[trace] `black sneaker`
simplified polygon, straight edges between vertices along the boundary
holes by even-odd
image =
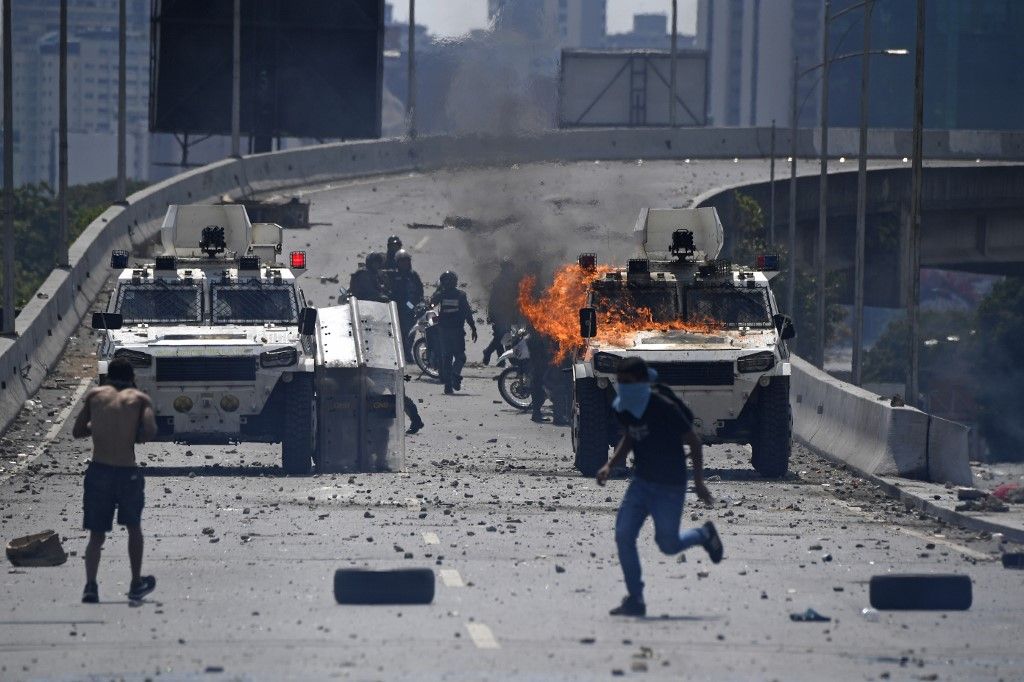
[[[454,391],[452,387],[448,386],[447,385],[444,389],[444,394],[446,395],[450,395],[454,394]]]
[[[706,521],[703,528],[708,538],[702,543],[713,563],[717,564],[722,560],[724,548],[719,535],[714,525],[711,521]]]
[[[82,596],[82,603],[94,604],[99,602],[98,593],[98,586],[96,582],[88,582],[85,586]]]
[[[128,595],[129,600],[136,601],[140,600],[155,590],[156,580],[154,576],[142,576],[136,583],[134,580]]]
[[[490,353],[484,353],[483,356],[482,361],[485,366],[489,365],[491,356]]]
[[[409,435],[413,435],[419,432],[425,425],[422,420],[415,420],[409,427],[406,433]]]
[[[461,390],[462,384],[462,376],[456,376],[453,380],[453,387],[456,391]]]
[[[544,416],[540,413],[533,413],[531,420],[536,423],[546,423],[550,421],[548,418]]]
[[[626,596],[618,607],[610,610],[609,615],[617,616],[646,617],[646,604],[635,599],[631,596]]]

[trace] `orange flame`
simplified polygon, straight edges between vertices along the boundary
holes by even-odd
[[[532,293],[536,280],[531,276],[525,277],[519,284],[518,300],[520,311],[535,329],[555,342],[558,350],[551,363],[558,364],[581,344],[579,325],[579,310],[586,306],[588,293],[593,282],[616,268],[602,264],[591,270],[586,270],[575,264],[567,264],[560,267],[556,272],[551,286],[535,299]],[[614,345],[631,346],[636,333],[643,331],[687,331],[697,333],[709,333],[722,326],[711,320],[696,322],[686,322],[682,320],[656,321],[651,310],[645,307],[627,308],[598,309],[598,341]]]

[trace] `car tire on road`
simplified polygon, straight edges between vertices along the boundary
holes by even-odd
[[[792,426],[792,413],[789,399],[790,389],[789,377],[777,377],[772,378],[768,385],[760,387],[756,432],[752,444],[752,467],[764,478],[782,478],[787,475],[791,448]]]
[[[888,574],[873,576],[870,581],[870,603],[873,608],[880,610],[968,610],[972,603],[972,584],[969,576],[956,574]]]
[[[598,387],[595,378],[584,378],[576,381],[574,389],[574,400],[572,408],[572,440],[575,456],[575,468],[585,476],[594,476],[597,472],[608,460],[609,439],[608,434],[608,421],[609,417],[604,392]]]
[[[425,568],[376,571],[365,569],[337,569],[334,578],[334,593],[336,601],[340,604],[430,604],[433,600],[435,589],[435,578],[432,570]]]
[[[284,430],[282,440],[282,467],[287,474],[303,475],[310,473],[315,446],[315,420],[313,374],[307,373],[294,373],[290,382],[285,385]]]

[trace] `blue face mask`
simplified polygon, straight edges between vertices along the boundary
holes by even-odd
[[[612,403],[613,409],[621,413],[627,411],[639,420],[647,408],[651,395],[651,383],[642,382],[640,383],[618,383],[618,394]]]

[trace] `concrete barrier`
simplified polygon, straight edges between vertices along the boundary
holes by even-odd
[[[132,195],[125,206],[111,207],[89,226],[70,248],[70,268],[53,271],[16,320],[16,338],[0,338],[0,429],[7,428],[25,401],[37,390],[109,276],[109,252],[115,248],[132,248],[155,236],[168,204],[204,202],[228,193],[233,196],[327,182],[352,177],[459,166],[549,161],[708,158],[765,158],[769,152],[770,128],[680,128],[676,129],[598,129],[545,131],[528,137],[448,136],[337,143],[225,160],[175,176]],[[941,152],[943,158],[1002,160],[1020,159],[1024,151],[1024,134],[982,131],[977,133],[926,131],[926,153]],[[873,156],[893,158],[910,154],[909,135],[901,131],[873,131],[868,145]],[[832,130],[834,156],[855,154],[854,136],[840,128]],[[798,130],[798,155],[816,156],[816,130]],[[775,145],[780,157],[789,146],[788,131],[779,130]]]
[[[817,452],[873,476],[896,476],[938,482],[968,485],[971,479],[968,457],[968,429],[963,425],[934,417],[911,407],[892,407],[889,400],[839,380],[794,356],[791,386],[795,438]]]

